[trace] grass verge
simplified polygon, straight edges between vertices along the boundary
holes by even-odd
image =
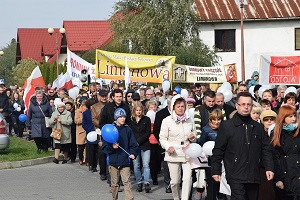
[[[54,156],[54,152],[42,152],[38,155],[37,150],[35,143],[32,141],[27,141],[23,139],[12,136],[10,136],[10,144],[9,148],[4,150],[0,150],[0,163],[6,162],[17,161],[27,160],[32,159],[50,156]]]

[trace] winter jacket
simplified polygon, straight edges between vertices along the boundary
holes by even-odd
[[[300,164],[299,166],[300,160],[300,136],[293,137],[294,132],[289,132],[282,129],[280,140],[281,147],[275,146],[277,147],[272,147],[272,151],[274,162],[274,167],[275,171],[274,176],[274,182],[282,181],[284,185],[285,192],[289,195],[293,195],[300,196]],[[274,136],[272,132],[271,137]]]
[[[86,133],[82,126],[82,113],[81,108],[80,108],[75,111],[75,116],[74,121],[76,125],[76,144],[81,145],[86,144]]]
[[[175,149],[175,153],[171,154],[166,153],[165,156],[164,160],[170,162],[186,162],[190,159],[189,158],[183,151],[181,147],[189,142],[196,142],[194,141],[189,141],[188,136],[192,133],[194,133],[196,137],[195,131],[195,127],[193,122],[189,115],[189,113],[187,107],[187,103],[186,106],[186,110],[185,112],[186,120],[182,121],[182,122],[177,120],[177,117],[174,110],[172,109],[171,110],[171,115],[163,119],[159,136],[159,140],[162,147],[164,149],[167,151],[169,147],[173,147]],[[182,97],[179,95],[175,95],[172,99],[171,104],[171,108],[174,108],[173,107],[176,99]]]
[[[138,123],[135,118],[132,118],[132,120],[129,126],[132,130],[134,134],[140,149],[144,150],[150,150],[150,146],[149,139],[151,131],[151,123],[150,118],[146,116],[142,116]]]
[[[52,114],[51,118],[49,119],[49,123],[50,123],[52,128],[56,127],[57,128],[62,130],[62,135],[61,140],[58,140],[54,139],[54,143],[67,144],[71,143],[72,142],[71,137],[71,126],[73,122],[71,115],[71,113],[65,109],[62,113],[58,112],[58,110],[54,111]],[[61,120],[61,122],[60,123],[54,119],[58,115]]]
[[[8,112],[9,103],[9,99],[8,96],[7,96],[5,91],[1,94],[0,95],[0,109],[4,109],[3,110],[1,113],[4,115],[2,116],[7,116]]]
[[[50,136],[51,130],[52,132],[51,128],[46,128],[44,115],[47,117],[51,117],[52,113],[52,110],[46,96],[43,96],[43,98],[40,105],[38,105],[38,103],[36,99],[36,96],[33,96],[30,101],[26,123],[26,126],[30,128],[31,130],[31,137],[33,138],[40,137],[45,138],[49,138]],[[41,111],[42,108],[43,114]]]
[[[92,117],[91,110],[87,109],[89,110],[84,111],[83,113],[82,122],[82,126],[84,130],[85,130],[87,135],[92,131],[95,131],[95,128],[92,122]],[[87,144],[97,144],[98,142],[97,140],[93,142],[91,142],[87,140]]]
[[[120,148],[114,149],[111,143],[109,143],[104,140],[103,141],[102,149],[105,154],[107,154],[107,159],[108,165],[110,165],[116,167],[129,167],[130,165],[130,160],[129,155]],[[119,145],[121,147],[130,154],[133,154],[136,158],[138,150],[138,146],[135,136],[134,138],[134,134],[131,129],[128,125],[116,126],[118,125],[114,124],[118,130],[119,134],[119,137],[117,142]]]
[[[208,141],[215,141],[216,137],[217,137],[218,129],[215,130],[211,128],[209,124],[208,124],[204,127],[203,127],[202,131],[201,136],[198,143],[199,143],[202,147],[204,143]]]
[[[263,161],[266,171],[273,171],[273,163],[271,151],[268,138],[265,135],[262,125],[250,118],[247,124],[244,123],[238,114],[235,114],[232,119],[222,122],[219,128],[212,157],[211,158],[211,169],[212,175],[221,175],[222,168],[221,162],[223,159],[225,168],[227,183],[260,183],[260,162]]]
[[[254,76],[258,76],[259,75],[258,71],[254,71],[251,77],[251,79],[248,84],[248,89],[252,86],[254,86],[258,84],[258,80],[256,80],[255,81]]]
[[[128,124],[130,124],[130,120],[131,112],[129,107],[126,103],[122,102],[120,106],[117,106],[115,102],[109,102],[103,107],[100,115],[99,126],[100,130],[106,124],[111,124],[115,121],[114,118],[114,111],[118,108],[123,108],[126,112],[127,115],[125,123]]]
[[[92,120],[93,123],[95,127],[98,127],[99,126],[100,114],[102,109],[105,105],[105,103],[99,102],[91,106]]]

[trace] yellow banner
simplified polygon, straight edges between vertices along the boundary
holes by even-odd
[[[120,53],[104,51],[100,50],[96,50],[96,78],[110,79],[117,80],[124,80],[125,75],[125,71],[126,59],[127,61],[127,65],[129,69],[130,81],[141,82],[145,82],[162,83],[164,79],[172,80],[172,66],[175,62],[175,56],[158,56],[152,55],[132,54]]]

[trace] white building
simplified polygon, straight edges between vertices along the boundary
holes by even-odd
[[[300,55],[300,0],[243,0],[248,5],[244,5],[244,46],[245,68],[245,78],[250,79],[252,72],[255,70],[259,71],[260,65],[260,55]],[[197,14],[200,18],[201,29],[200,37],[206,45],[217,48],[218,54],[222,59],[221,65],[236,63],[238,79],[241,80],[241,34],[240,11],[239,5],[235,2],[240,0],[238,0],[195,0]]]

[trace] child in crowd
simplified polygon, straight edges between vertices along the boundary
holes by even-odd
[[[251,118],[255,121],[260,122],[260,115],[262,111],[262,109],[260,105],[261,104],[259,104],[255,102],[253,102],[253,106],[250,114]]]
[[[111,188],[113,200],[118,199],[119,175],[121,175],[121,178],[124,185],[125,193],[125,199],[132,200],[133,196],[131,189],[130,176],[130,159],[134,159],[137,155],[138,147],[136,139],[132,130],[129,126],[125,124],[126,115],[126,111],[122,108],[117,108],[114,113],[114,117],[115,121],[113,125],[118,129],[119,134],[119,138],[117,143],[112,144],[107,142],[103,140],[102,151],[107,154],[107,159],[109,167],[109,171],[111,179]],[[124,150],[120,149],[121,146]]]
[[[261,108],[262,106],[262,111],[267,110],[272,110],[272,106],[270,101],[266,99],[262,99],[260,102]]]

